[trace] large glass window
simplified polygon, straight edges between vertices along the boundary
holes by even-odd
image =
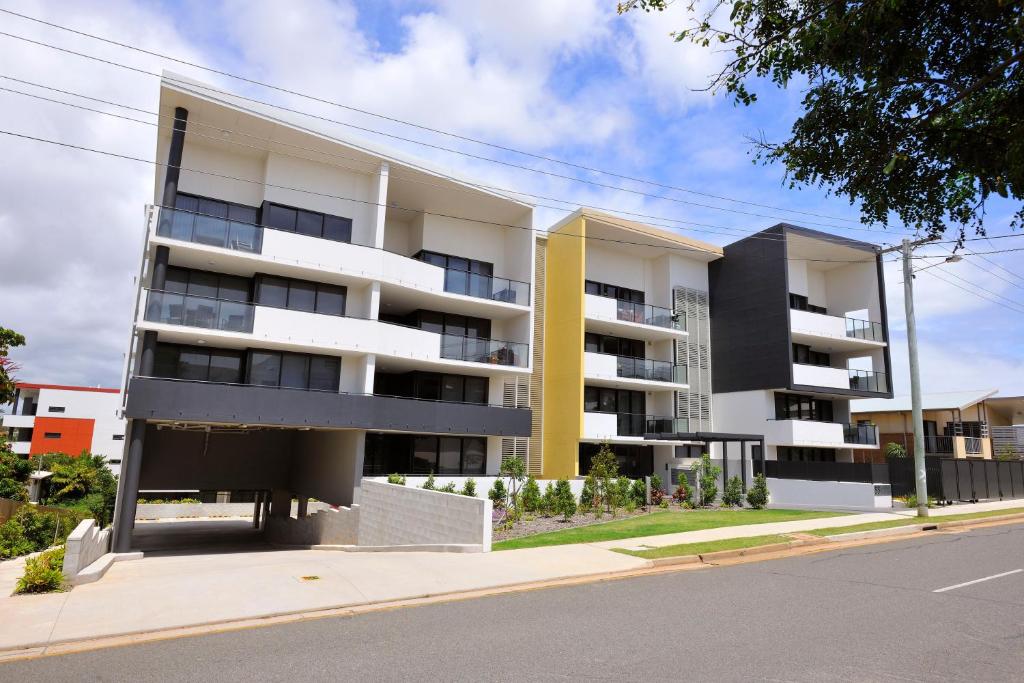
[[[438,439],[434,436],[419,436],[414,438],[413,447],[412,472],[415,474],[427,474],[437,471],[437,455]]]
[[[457,402],[486,404],[488,400],[488,378],[471,376],[441,374],[420,371],[400,374],[379,373],[375,374],[375,393],[382,395],[400,396],[430,400],[441,400]]]
[[[441,437],[439,440],[438,474],[448,475],[461,473],[461,439],[454,437]]]
[[[166,281],[164,287],[164,291],[236,302],[249,302],[252,282],[249,278],[171,266],[167,268]]]
[[[261,275],[257,277],[256,300],[257,304],[300,311],[342,316],[345,314],[347,294],[347,287],[265,275]]]
[[[833,422],[833,405],[830,400],[814,398],[810,396],[797,394],[775,393],[776,419],[783,420],[805,420],[825,422]]]
[[[336,357],[322,356],[310,356],[309,388],[313,390],[328,391],[337,391],[339,383],[341,359]]]
[[[585,283],[585,293],[635,303],[643,304],[645,300],[643,291],[615,285],[587,280]]]
[[[272,386],[329,391],[338,391],[340,376],[340,359],[336,357],[266,351],[251,351],[250,356],[250,383],[263,386]]]
[[[459,294],[463,294],[488,298],[491,296],[493,269],[492,263],[424,250],[417,253],[414,257],[423,261],[446,269],[445,278],[445,291]]]
[[[265,386],[278,386],[280,380],[281,364],[281,354],[274,352],[265,352],[255,351],[250,354],[249,384]]]
[[[584,392],[584,408],[586,412],[599,412],[640,415],[645,415],[645,393],[640,391],[618,390],[609,388],[586,386]]]
[[[296,388],[308,388],[309,375],[309,357],[304,355],[294,354],[283,354],[281,362],[281,375],[280,384],[283,387]]]
[[[590,352],[608,354],[636,358],[645,358],[646,349],[644,341],[589,332],[585,336],[585,351]]]
[[[422,475],[431,473],[450,476],[457,475],[482,476],[486,473],[487,443],[485,437],[442,437],[426,435],[371,433],[366,434],[363,476],[383,475],[392,473]]]
[[[269,202],[264,202],[263,209],[263,225],[304,235],[342,242],[351,242],[352,220],[348,218],[285,206]]]
[[[806,364],[826,367],[830,366],[830,354],[811,350],[808,345],[799,344],[793,343],[793,354],[794,362],[800,364]]]
[[[154,375],[158,377],[215,382],[238,383],[242,381],[242,362],[243,352],[239,351],[216,349],[162,343],[157,345],[154,367]]]

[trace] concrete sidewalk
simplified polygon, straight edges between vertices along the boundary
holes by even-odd
[[[58,643],[365,605],[524,584],[639,570],[653,566],[649,561],[609,551],[613,548],[653,547],[710,540],[777,534],[903,518],[895,513],[867,513],[840,517],[738,526],[615,541],[476,554],[417,553],[355,553],[318,550],[275,550],[261,544],[227,548],[220,546],[154,553],[141,560],[115,563],[102,580],[59,594],[8,596],[21,569],[18,561],[0,564],[0,650],[39,648]],[[943,515],[1023,506],[1022,501],[956,506]]]

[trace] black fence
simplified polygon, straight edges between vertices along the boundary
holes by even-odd
[[[834,481],[885,484],[890,483],[888,466],[884,464],[868,463],[783,461],[769,460],[762,462],[754,460],[754,474],[761,473],[771,478],[809,480],[814,481]]]
[[[1024,461],[973,460],[935,457],[925,457],[928,496],[940,501],[974,501],[986,499],[1009,499],[1024,498]],[[892,458],[887,461],[893,496],[903,496],[917,491],[913,458]]]

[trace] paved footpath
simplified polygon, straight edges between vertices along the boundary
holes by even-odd
[[[43,647],[54,643],[386,602],[569,578],[639,570],[651,566],[649,561],[613,552],[608,548],[683,543],[714,539],[782,533],[900,518],[890,513],[870,513],[845,517],[732,527],[602,543],[570,545],[479,554],[418,553],[355,553],[314,550],[279,550],[264,546],[245,545],[234,551],[218,548],[180,553],[154,553],[141,560],[115,563],[102,580],[58,594],[0,597],[0,650]],[[1008,504],[959,505],[944,514],[951,514],[1021,506],[1021,500]],[[4,563],[0,565],[0,590],[6,596],[17,573],[14,564]]]

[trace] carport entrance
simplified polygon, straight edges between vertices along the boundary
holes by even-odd
[[[273,549],[264,539],[263,530],[254,527],[251,520],[240,518],[226,518],[210,520],[138,520],[132,537],[133,548],[146,554],[175,555],[208,554],[216,552],[254,552]]]

